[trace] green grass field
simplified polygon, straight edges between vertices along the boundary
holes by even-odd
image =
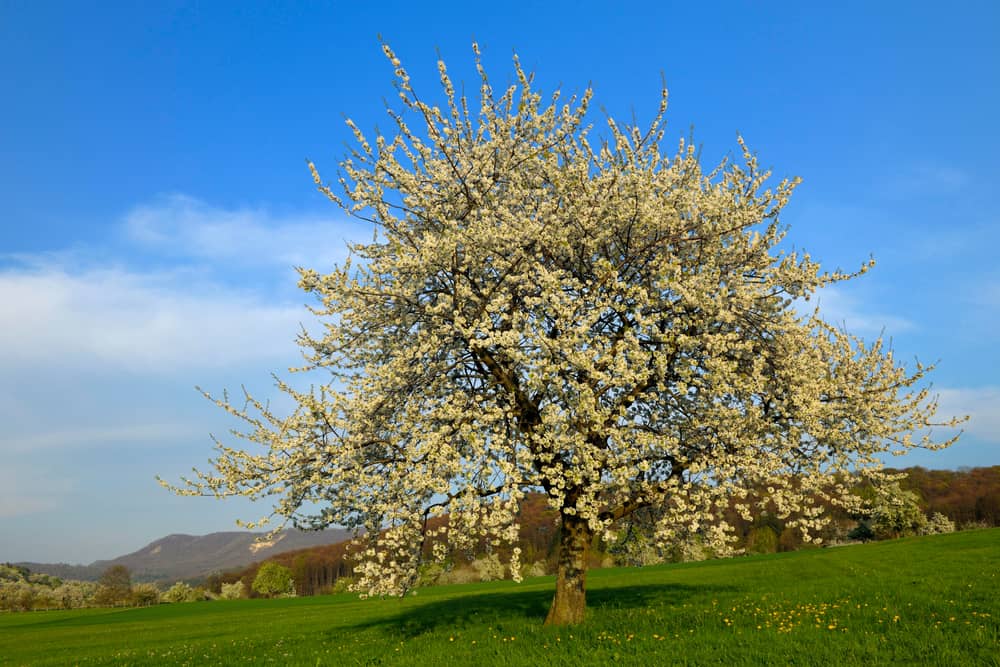
[[[606,664],[781,665],[1000,665],[1000,528],[871,544],[701,563],[592,571],[588,576],[588,621],[574,628],[546,628],[541,625],[553,590],[553,578],[429,588],[403,599],[361,601],[350,595],[277,600],[244,600],[166,605],[140,609],[0,614],[0,665],[186,664],[363,665],[602,665]]]

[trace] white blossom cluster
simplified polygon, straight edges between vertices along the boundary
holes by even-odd
[[[349,120],[358,145],[342,164],[339,185],[326,185],[310,162],[317,185],[330,199],[377,228],[373,242],[351,246],[353,259],[327,273],[301,268],[300,287],[318,298],[323,335],[300,334],[309,371],[323,371],[323,384],[306,393],[278,381],[299,407],[290,415],[279,415],[248,394],[243,407],[224,396],[217,403],[250,426],[240,437],[261,448],[248,451],[218,442],[214,470],[187,481],[179,493],[277,497],[274,514],[306,528],[340,523],[357,529],[361,555],[356,586],[369,595],[401,594],[415,582],[426,540],[436,543],[435,554],[516,541],[518,503],[529,490],[542,489],[562,515],[585,520],[589,535],[602,534],[640,508],[658,507],[657,539],[664,544],[680,534],[699,534],[706,547],[722,554],[731,538],[718,516],[733,503],[750,519],[749,488],[764,485],[779,517],[795,516],[806,538],[823,520],[821,503],[852,504],[843,471],[879,476],[881,454],[950,445],[911,435],[932,425],[936,404],[919,385],[930,367],[903,368],[882,339],[867,343],[795,307],[823,286],[865,273],[824,272],[808,254],[780,249],[786,231],[777,218],[799,180],[772,184],[741,138],[742,160],[703,170],[693,145],[682,141],[673,155],[662,153],[667,92],[649,128],[623,126],[608,117],[608,139],[593,141],[586,120],[592,95],[543,97],[514,58],[515,83],[495,92],[475,53],[480,80],[477,112],[456,91],[442,62],[443,109],[422,101],[393,51],[384,47],[396,73],[401,110],[389,110],[396,133],[371,140]],[[427,520],[447,514],[448,524],[428,535]],[[521,571],[515,549],[511,573]]]

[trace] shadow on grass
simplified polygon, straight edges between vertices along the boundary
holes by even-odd
[[[523,620],[543,623],[554,594],[553,588],[522,591],[481,593],[455,597],[419,604],[396,615],[350,625],[355,629],[376,629],[391,630],[410,639],[444,626],[458,631],[466,627]],[[587,592],[587,605],[590,612],[600,609],[627,609],[654,606],[677,606],[691,599],[733,590],[731,587],[704,585],[664,584],[643,585],[603,588]],[[335,632],[342,633],[345,628],[340,627]]]

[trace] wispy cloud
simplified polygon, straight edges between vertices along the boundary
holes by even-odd
[[[338,229],[333,220],[277,218],[261,211],[227,211],[180,195],[134,209],[120,223],[126,247],[110,242],[100,246],[51,250],[42,254],[2,257],[0,281],[0,416],[5,426],[0,441],[0,455],[38,466],[69,452],[151,451],[188,442],[207,446],[207,432],[225,432],[228,423],[192,389],[196,383],[217,392],[237,377],[265,398],[274,393],[268,373],[302,363],[295,341],[301,323],[312,328],[315,319],[302,305],[309,297],[294,289],[294,276],[287,265],[298,263],[319,268],[344,256],[343,225]],[[0,516],[18,516],[55,507],[55,496],[33,494],[23,475],[12,481],[0,475]],[[285,270],[288,290],[275,289],[272,268]],[[220,263],[243,265],[235,279],[216,270]]]
[[[936,392],[939,396],[938,414],[944,417],[969,415],[970,419],[963,427],[966,432],[1000,448],[1000,387],[992,386],[984,387],[969,387],[943,388]]]
[[[191,368],[220,368],[253,360],[274,358],[279,351],[287,354],[290,347],[281,345],[294,339],[299,321],[309,316],[301,306],[265,301],[262,297],[207,284],[199,284],[169,273],[148,273],[127,269],[91,269],[74,273],[70,267],[51,265],[40,267],[10,267],[0,272],[0,318],[5,324],[0,330],[0,364],[8,368],[29,364],[78,367],[85,365],[156,373]]]
[[[859,299],[835,287],[828,287],[818,292],[809,303],[802,304],[801,310],[808,312],[818,304],[821,317],[826,321],[836,326],[842,326],[850,333],[867,336],[880,334],[884,331],[888,335],[913,329],[915,325],[912,321],[903,317],[879,311],[868,306]]]
[[[0,363],[8,367],[29,364],[78,367],[88,365],[155,373],[194,368],[216,368],[283,358],[286,366],[300,361],[293,344],[301,321],[309,325],[313,318],[301,304],[310,298],[294,290],[295,276],[289,267],[299,265],[325,270],[347,257],[347,242],[371,239],[371,229],[355,222],[307,215],[275,215],[261,208],[221,208],[184,195],[170,195],[132,208],[119,223],[127,246],[57,249],[41,254],[5,258],[0,274]],[[259,272],[269,268],[285,271],[281,279],[263,278]]]
[[[192,197],[175,194],[135,207],[125,217],[124,226],[128,239],[164,254],[252,266],[256,265],[329,267],[346,257],[346,242],[371,239],[371,228],[342,216],[280,216],[258,208],[227,209],[214,206]]]

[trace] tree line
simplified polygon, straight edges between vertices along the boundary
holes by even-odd
[[[120,564],[108,567],[97,582],[66,580],[48,574],[31,572],[28,568],[7,563],[0,565],[0,611],[31,611],[101,607],[137,607],[168,603],[177,603],[242,598],[251,593],[255,596],[274,597],[295,595],[291,572],[277,563],[267,562],[260,567],[247,587],[240,581],[223,583],[211,590],[204,585],[193,585],[187,582],[177,582],[163,591],[156,583],[146,582],[133,583],[130,569]]]
[[[732,508],[722,514],[733,527],[738,539],[731,550],[735,553],[774,553],[854,541],[889,539],[908,535],[1000,526],[1000,466],[931,471],[921,467],[888,471],[901,476],[896,490],[878,492],[870,485],[855,482],[853,490],[868,506],[868,514],[852,513],[837,507],[827,508],[832,520],[807,543],[789,522],[766,510],[754,512],[749,521]],[[650,533],[656,517],[639,514],[631,523],[619,525],[614,542],[595,538],[588,555],[590,568],[615,565],[634,566],[705,559],[719,556],[696,533],[684,535],[666,548],[656,546]],[[352,578],[353,562],[348,542],[278,553],[267,560],[282,565],[291,573],[297,595],[314,595],[346,590]],[[519,548],[525,576],[553,574],[559,547],[558,513],[547,505],[543,494],[528,494],[519,507],[519,537],[514,547]],[[492,546],[483,538],[469,550],[451,552],[444,565],[424,565],[419,584],[456,583],[510,577],[502,565],[492,565],[493,560],[504,562],[512,545]],[[252,585],[263,563],[209,576],[205,585],[211,591],[220,592],[223,585],[241,582],[250,596],[255,596]],[[428,561],[432,560],[432,541],[422,547]],[[757,489],[756,494],[765,495],[767,489]],[[433,530],[441,520],[428,527]]]

